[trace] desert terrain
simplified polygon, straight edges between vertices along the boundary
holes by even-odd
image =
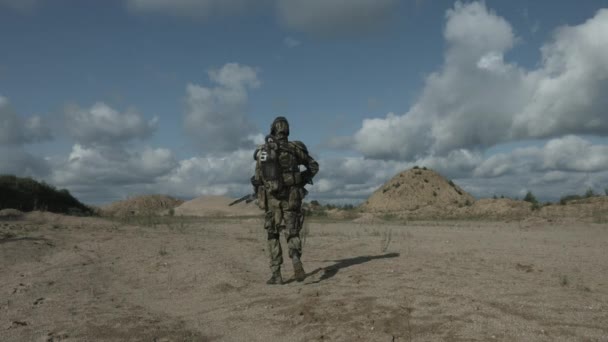
[[[0,217],[0,341],[13,341],[608,341],[608,225],[607,221],[530,218],[507,220],[404,220],[399,218],[352,220],[311,217],[305,225],[306,239],[303,259],[308,278],[302,283],[293,281],[289,261],[282,270],[288,284],[271,286],[264,284],[270,274],[265,249],[266,237],[259,217],[214,217],[164,216],[123,218],[75,217],[39,212]]]

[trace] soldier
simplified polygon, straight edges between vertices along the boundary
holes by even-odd
[[[300,233],[303,216],[301,205],[306,192],[305,185],[312,184],[312,180],[319,169],[318,163],[310,156],[306,147],[301,141],[288,141],[289,131],[289,124],[285,117],[278,117],[272,122],[270,135],[266,136],[265,143],[257,147],[254,156],[256,163],[255,175],[251,179],[258,198],[258,204],[265,212],[265,218],[264,227],[267,232],[268,240],[268,248],[272,275],[267,284],[283,284],[280,268],[283,262],[282,250],[280,242],[280,232],[284,231],[289,251],[289,256],[292,260],[294,271],[294,278],[298,281],[304,281],[305,273],[301,260],[302,252],[302,245]],[[305,166],[306,170],[301,173],[300,165]]]

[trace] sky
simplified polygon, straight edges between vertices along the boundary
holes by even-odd
[[[434,169],[476,197],[506,196],[520,199],[530,190],[541,200],[554,201],[565,195],[608,191],[608,2],[596,0],[572,1],[526,0],[501,1],[377,0],[0,0],[0,173],[31,177],[68,190],[85,203],[99,205],[137,195],[162,193],[185,199],[206,195],[242,196],[252,191],[248,180],[254,171],[253,152],[276,116],[286,116],[291,126],[291,140],[302,140],[321,167],[307,198],[325,203],[360,203],[391,177],[416,165]]]

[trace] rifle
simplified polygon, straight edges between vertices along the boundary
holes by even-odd
[[[245,203],[249,203],[255,200],[256,198],[256,194],[248,194],[230,203],[228,206],[231,206],[240,202],[245,201]]]

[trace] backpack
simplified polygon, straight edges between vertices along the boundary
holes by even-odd
[[[256,155],[256,159],[260,172],[260,176],[266,190],[271,193],[277,193],[283,188],[283,181],[280,163],[279,160],[279,150],[278,146],[271,137],[267,137],[265,144],[260,146]]]

